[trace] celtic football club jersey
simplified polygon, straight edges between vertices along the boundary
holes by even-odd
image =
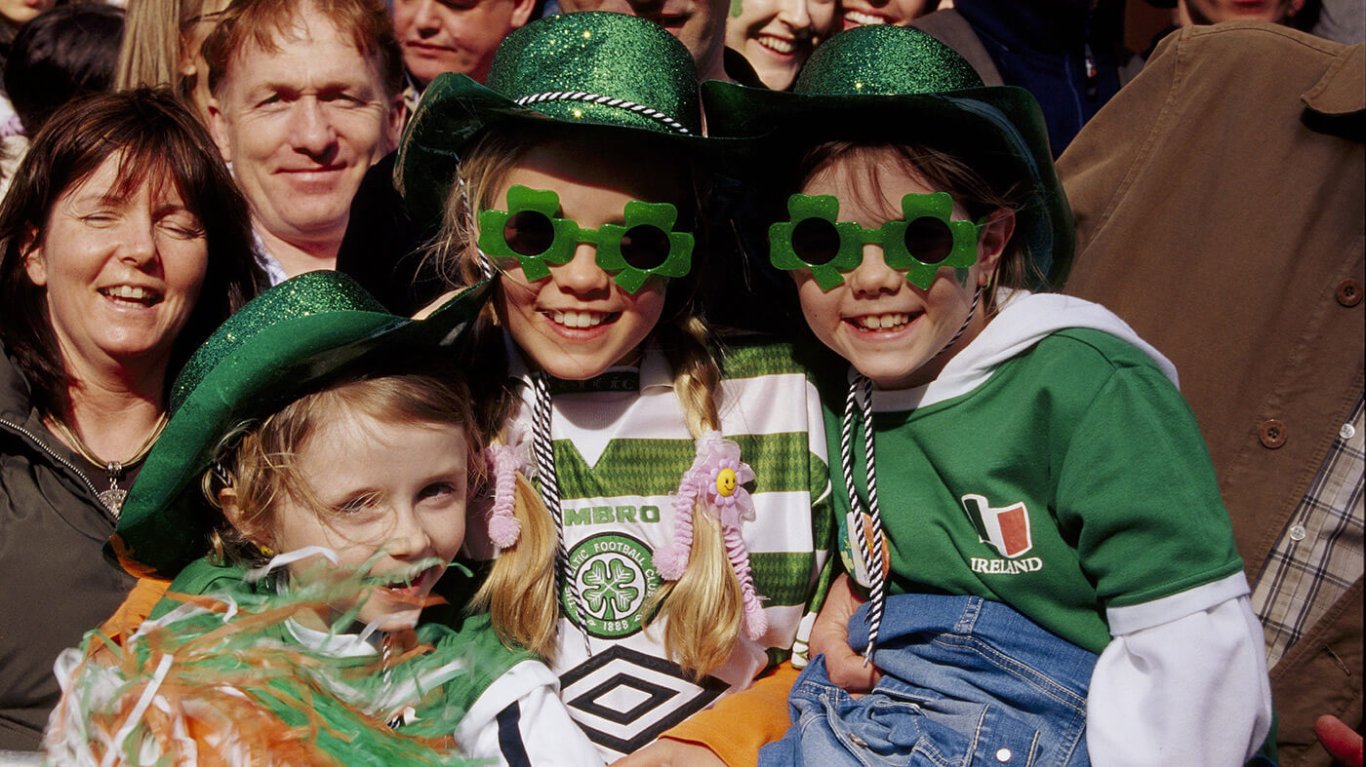
[[[888,593],[924,592],[975,595],[1006,603],[1062,637],[1097,653],[1111,641],[1105,609],[1135,606],[1218,581],[1242,570],[1212,467],[1191,412],[1171,380],[1170,364],[1104,308],[1064,296],[1018,296],[929,386],[905,391],[873,392],[873,417],[880,512],[887,538]],[[850,501],[842,486],[834,495],[843,552],[858,572],[867,572],[848,540]],[[855,450],[855,482],[861,497],[867,499],[866,459]],[[827,429],[838,436],[841,414],[828,414]],[[839,382],[827,394],[843,402]],[[862,429],[852,443],[862,445]]]
[[[662,583],[653,554],[670,543],[674,530],[672,496],[696,455],[667,361],[657,349],[647,350],[638,369],[614,369],[586,385],[560,381],[552,385],[552,435],[562,507],[568,574],[580,592],[577,601],[566,586],[560,596],[560,622],[554,670],[561,678],[561,696],[572,714],[609,761],[640,748],[726,692],[747,686],[753,677],[791,651],[834,538],[821,412],[816,391],[786,345],[731,343],[717,353],[724,374],[717,401],[724,436],[737,442],[756,476],[752,492],[757,517],[743,526],[757,592],[763,602],[769,630],[759,641],[743,640],[725,664],[700,680],[691,679],[666,657],[662,642],[663,621],[643,627],[648,599]],[[526,434],[531,434],[532,394],[528,385],[519,419]]]

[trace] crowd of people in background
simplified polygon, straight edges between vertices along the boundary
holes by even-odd
[[[182,748],[188,719],[119,728],[97,714],[109,678],[190,710],[227,700],[195,674],[222,674],[260,706],[202,721],[272,721],[230,758],[247,763],[441,763],[463,755],[514,764],[841,764],[843,760],[1056,758],[1056,764],[1362,765],[1366,1],[1348,0],[0,0],[0,764],[95,763],[131,736],[147,765]],[[981,639],[1032,683],[921,648],[914,638],[932,633],[938,646]],[[241,666],[321,669],[297,689],[244,681]],[[950,710],[963,687],[987,689],[995,709]],[[214,630],[239,611],[260,617],[227,640]],[[962,575],[940,560],[988,546]],[[194,649],[204,666],[155,668]],[[374,655],[364,674],[330,662]],[[1012,508],[985,478],[1024,493]],[[1157,32],[1149,41],[1125,32],[1136,18]],[[959,398],[990,389],[989,407]]]

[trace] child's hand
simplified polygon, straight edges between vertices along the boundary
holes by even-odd
[[[613,763],[610,767],[712,767],[725,767],[725,762],[707,747],[697,744],[664,737],[650,745]]]
[[[810,647],[812,654],[824,654],[827,671],[832,682],[852,693],[868,692],[874,687],[881,675],[871,663],[865,664],[864,657],[848,645],[848,623],[855,612],[865,600],[851,589],[847,575],[841,574],[831,585],[829,592],[811,632]]]
[[[1363,767],[1363,737],[1335,716],[1323,715],[1317,720],[1314,727],[1318,739],[1334,759],[1334,763],[1348,767]]]

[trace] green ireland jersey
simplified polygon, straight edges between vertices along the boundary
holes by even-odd
[[[1210,460],[1186,401],[1148,353],[1112,334],[1092,329],[1055,330],[1031,344],[1012,339],[1023,350],[988,371],[972,389],[924,404],[905,392],[875,392],[873,421],[880,511],[888,541],[888,593],[930,592],[980,596],[1005,603],[1062,637],[1097,653],[1111,641],[1105,610],[1142,604],[1225,578],[1242,569]],[[842,488],[834,496],[843,549],[853,572],[863,565],[849,554],[850,501]],[[856,449],[854,477],[861,497],[867,498],[865,455]],[[827,412],[827,428],[837,455],[841,412]],[[831,402],[844,402],[837,385],[827,394]],[[860,428],[853,444],[863,444]]]

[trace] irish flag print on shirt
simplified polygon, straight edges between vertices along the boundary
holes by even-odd
[[[961,501],[982,542],[991,545],[1002,556],[1013,559],[1026,553],[1032,549],[1029,514],[1023,501],[1003,508],[992,508],[984,496],[973,494],[962,495]]]

